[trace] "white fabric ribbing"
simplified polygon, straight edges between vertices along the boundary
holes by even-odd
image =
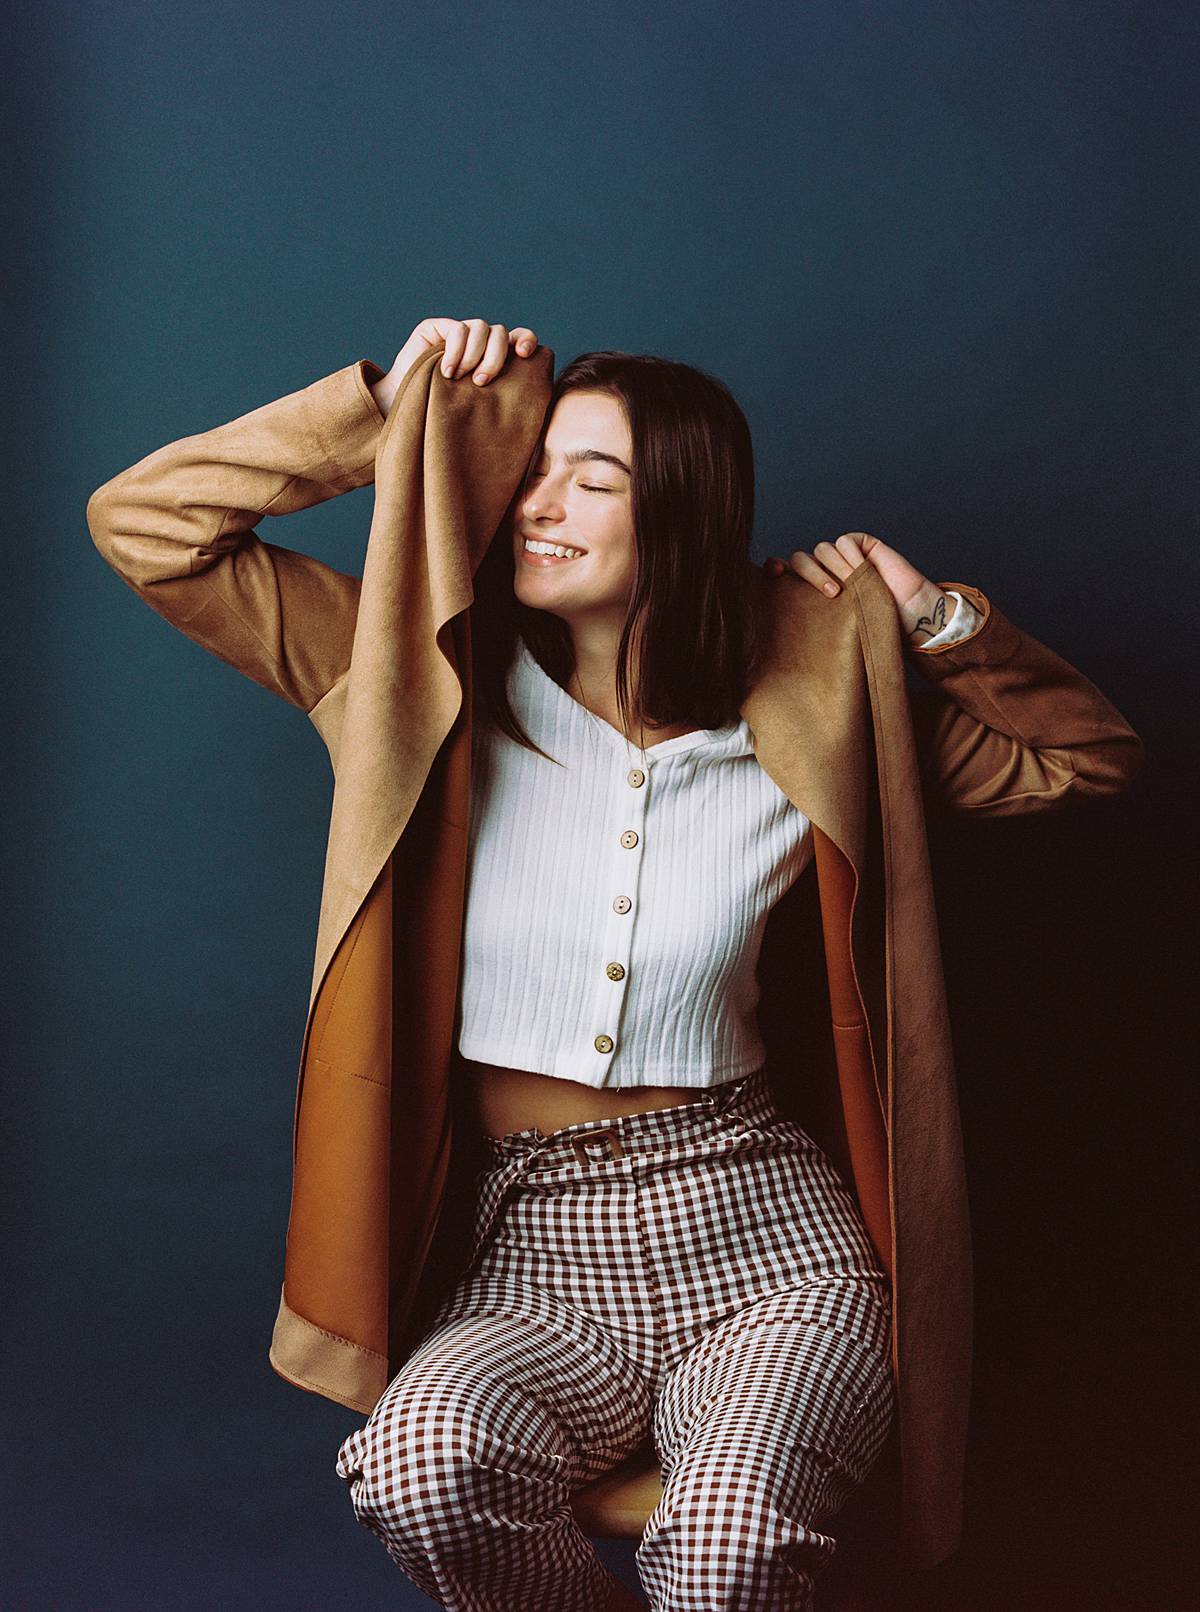
[[[812,860],[811,824],[759,766],[747,722],[686,734],[640,749],[559,687],[520,640],[507,680],[512,707],[533,740],[565,765],[560,767],[493,731],[475,731],[457,1043],[462,1057],[603,1087],[646,1085],[709,1087],[759,1068],[766,1051],[757,1023],[757,964],[768,913]],[[950,626],[927,644],[965,635],[979,620],[971,605],[960,600]]]

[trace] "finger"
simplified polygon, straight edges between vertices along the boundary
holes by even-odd
[[[862,545],[868,534],[863,533],[843,533],[836,541],[835,547],[846,558],[852,569],[865,562],[865,551]]]
[[[445,349],[441,363],[442,374],[452,379],[461,360],[467,341],[468,333],[466,325],[460,321],[447,322],[447,327],[444,333]]]
[[[501,324],[492,324],[483,356],[475,369],[472,379],[475,384],[482,385],[493,375],[499,373],[506,361],[509,343],[509,335],[506,327]]]
[[[829,593],[839,592],[840,584],[832,579],[829,572],[811,555],[803,551],[794,551],[789,562],[800,577],[814,587]],[[831,547],[826,543],[825,548]]]
[[[816,544],[813,552],[815,556],[835,580],[844,581],[851,573],[855,565],[842,549],[827,541]],[[844,540],[839,539],[839,544]]]
[[[510,334],[518,352],[522,356],[527,356],[533,352],[537,345],[536,333],[527,327],[514,327]]]
[[[464,350],[455,371],[453,379],[457,379],[473,370],[483,355],[491,329],[489,323],[480,318],[472,318],[464,321],[467,331],[467,337]]]
[[[431,316],[423,320],[416,328],[415,332],[429,347],[445,341],[449,332],[458,322],[446,316]]]

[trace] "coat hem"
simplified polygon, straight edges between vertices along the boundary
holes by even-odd
[[[282,1293],[268,1356],[270,1365],[286,1382],[369,1415],[387,1383],[388,1363],[382,1355],[319,1327],[292,1310]]]

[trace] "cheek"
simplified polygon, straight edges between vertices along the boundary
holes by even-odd
[[[627,509],[619,507],[607,511],[593,528],[602,541],[606,562],[615,569],[623,571],[632,570],[635,564],[635,548],[632,528]]]

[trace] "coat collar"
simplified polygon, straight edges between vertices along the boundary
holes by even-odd
[[[543,347],[481,389],[458,385],[441,375],[434,348],[413,364],[391,406],[377,445],[374,503],[349,670],[310,713],[330,748],[336,774],[310,1003],[337,946],[401,836],[423,792],[435,759],[463,706],[465,692],[454,620],[474,603],[473,578],[511,502],[542,428],[552,389],[553,352]],[[787,571],[776,578],[754,564],[757,606],[765,648],[762,671],[741,707],[760,763],[779,788],[860,869],[865,855],[869,803],[863,741],[873,710],[866,665],[876,668],[875,685],[893,699],[904,690],[898,621],[890,595],[872,565],[864,562],[832,601]],[[465,802],[455,802],[447,815],[466,821]]]

